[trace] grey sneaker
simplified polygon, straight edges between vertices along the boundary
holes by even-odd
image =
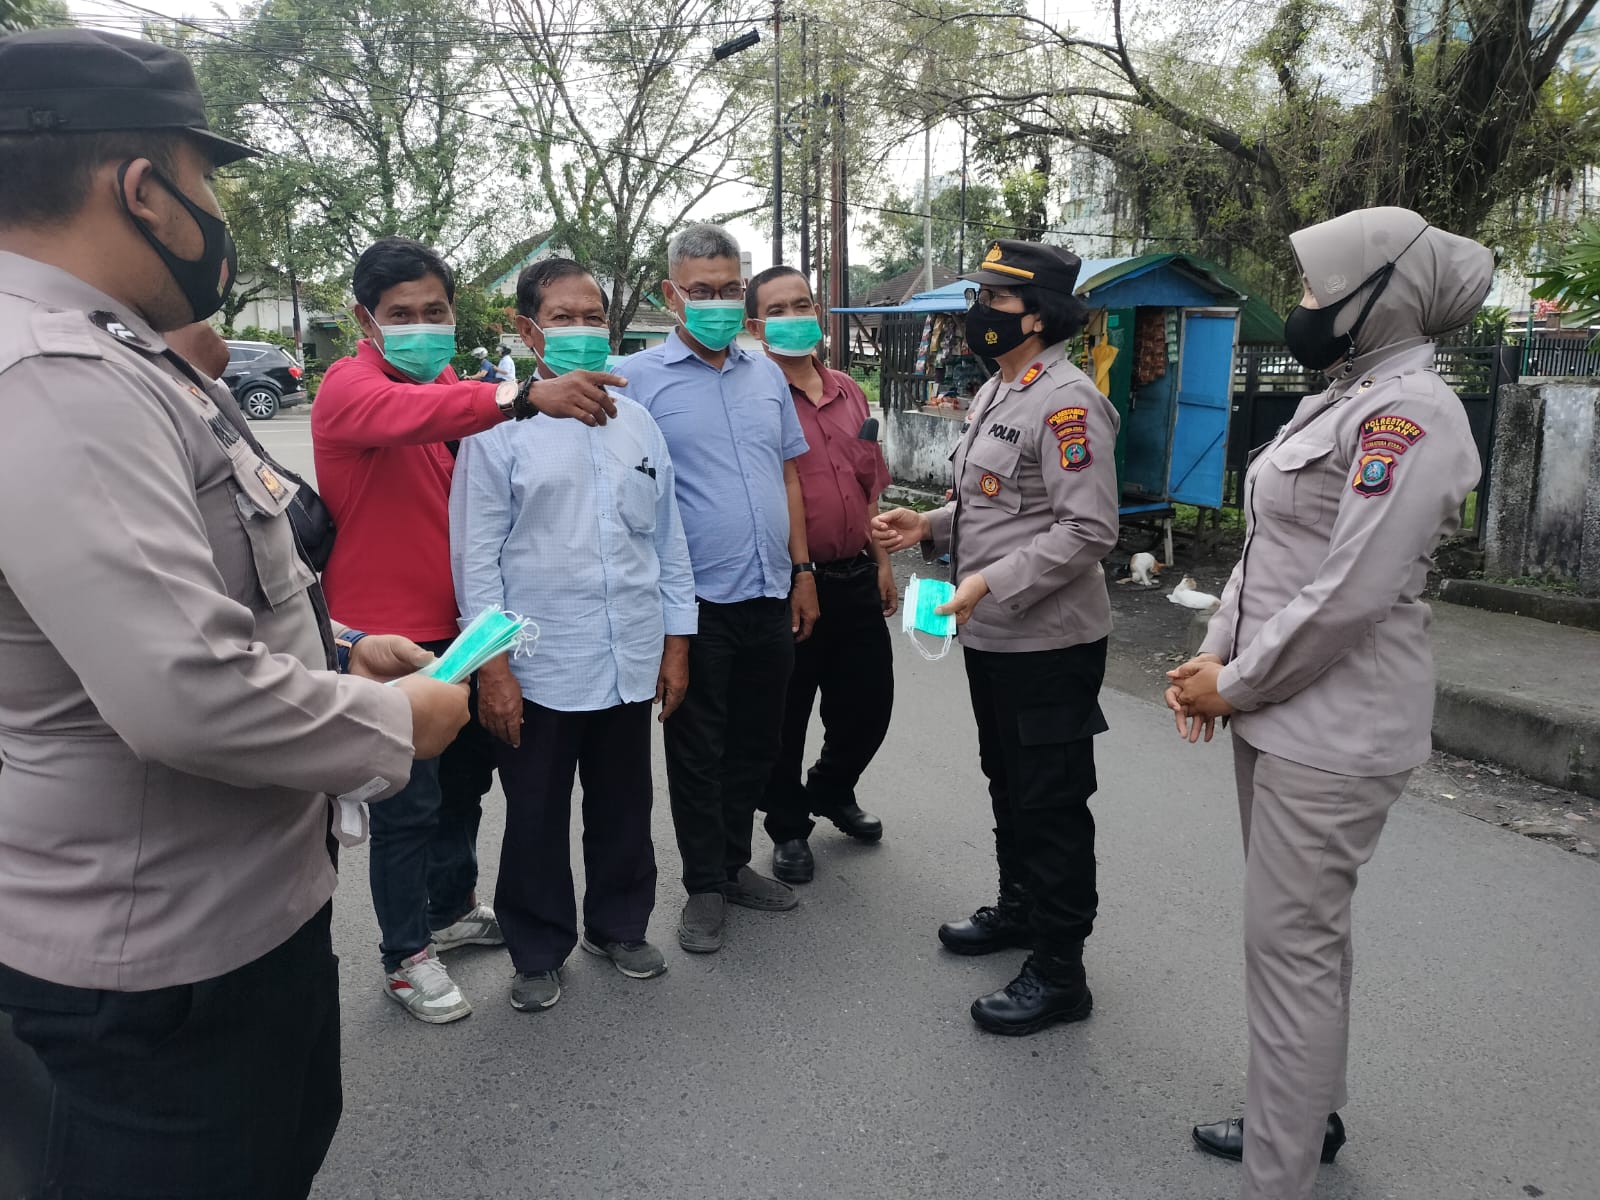
[[[635,979],[648,979],[664,974],[668,967],[659,949],[646,941],[612,942],[597,944],[585,932],[579,943],[584,950],[597,956],[608,958],[622,974]]]
[[[386,993],[420,1021],[433,1024],[450,1023],[471,1014],[471,1006],[450,978],[446,970],[428,947],[402,962],[396,970],[386,974]]]
[[[779,881],[761,875],[745,865],[739,869],[736,879],[726,884],[723,893],[728,903],[754,909],[773,911],[784,911],[796,908],[800,900],[792,889]]]
[[[431,946],[436,955],[465,945],[500,945],[504,943],[504,937],[495,914],[489,905],[479,904],[450,926],[431,932]]]
[[[518,973],[513,979],[510,990],[510,1003],[514,1010],[525,1012],[545,1010],[555,1005],[562,995],[557,969],[532,973]]]
[[[723,944],[726,898],[719,892],[690,894],[682,911],[678,939],[683,949],[695,953],[710,953],[720,950]]]

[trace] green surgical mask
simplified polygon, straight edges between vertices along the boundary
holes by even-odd
[[[919,653],[930,661],[936,661],[947,654],[955,635],[956,626],[954,614],[938,614],[933,610],[952,601],[955,594],[955,586],[947,581],[919,578],[913,574],[907,586],[902,612],[902,630],[910,637]],[[944,638],[944,645],[938,653],[930,653],[917,638],[917,632]]]
[[[808,357],[821,340],[822,334],[819,322],[814,315],[797,315],[793,316],[778,316],[766,318],[763,324],[764,341],[770,351],[785,357]]]
[[[432,383],[449,366],[456,349],[455,324],[408,324],[378,327],[382,340],[382,355],[389,363],[415,381]]]
[[[539,327],[544,336],[545,348],[540,358],[553,374],[562,375],[574,370],[603,371],[611,352],[608,329],[588,326]]]
[[[723,299],[696,300],[684,299],[685,309],[682,321],[686,330],[698,342],[713,352],[724,350],[734,341],[744,321],[744,301]]]

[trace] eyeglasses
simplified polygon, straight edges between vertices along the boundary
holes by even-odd
[[[673,285],[690,301],[704,301],[717,299],[734,301],[744,299],[746,289],[742,283],[733,283],[726,285],[719,290],[714,290],[706,286],[698,285],[685,288],[675,283]]]
[[[978,288],[967,288],[964,293],[966,304],[969,309],[978,305],[993,307],[996,299],[1013,300],[1020,300],[1020,296],[1013,290],[998,292],[988,286]]]

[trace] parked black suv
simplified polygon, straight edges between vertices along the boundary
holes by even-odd
[[[306,403],[308,398],[302,383],[304,372],[289,353],[270,343],[229,340],[229,363],[222,376],[222,382],[229,386],[242,411],[252,420],[271,420],[280,409]]]

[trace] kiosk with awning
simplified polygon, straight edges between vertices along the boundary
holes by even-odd
[[[1174,503],[1214,509],[1223,505],[1237,346],[1248,343],[1282,344],[1282,319],[1220,267],[1188,254],[1160,254],[1128,258],[1084,260],[1075,292],[1092,307],[1091,320],[1074,352],[1078,362],[1118,409],[1121,420],[1116,456],[1123,515],[1163,523],[1167,561],[1172,561],[1170,519]],[[942,490],[949,486],[948,457],[960,436],[970,395],[993,368],[965,348],[962,332],[968,283],[961,281],[914,296],[903,305],[865,310],[882,316],[881,402],[886,411],[885,449],[893,475],[903,482]]]

